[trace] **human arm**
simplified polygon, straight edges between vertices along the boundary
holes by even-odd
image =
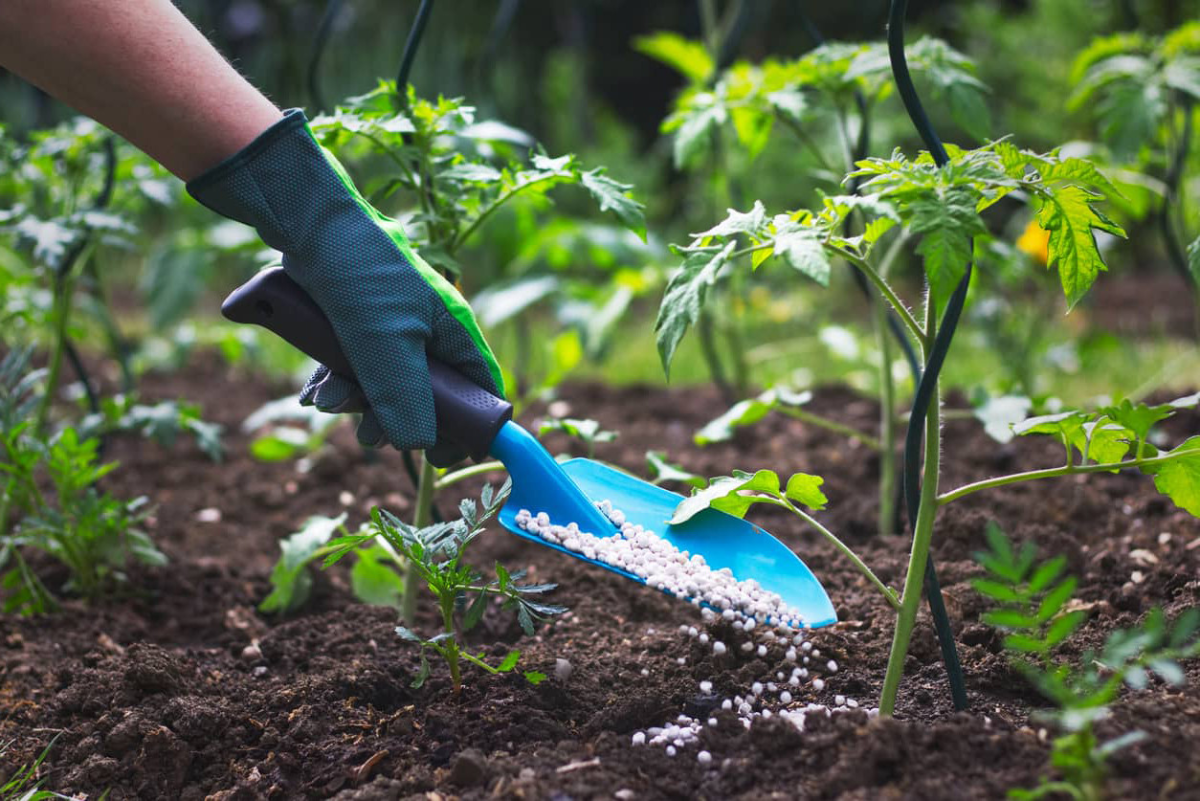
[[[0,4],[0,65],[34,84],[70,106],[109,127],[184,180],[192,179],[241,149],[282,117],[282,111],[242,77],[169,0],[3,0]]]

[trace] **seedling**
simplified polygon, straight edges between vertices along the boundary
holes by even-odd
[[[536,601],[531,598],[556,588],[554,584],[520,584],[524,571],[510,572],[497,563],[495,580],[483,584],[483,576],[463,561],[465,548],[482,532],[485,523],[498,512],[508,494],[508,483],[497,492],[486,485],[480,497],[481,513],[473,500],[464,500],[460,506],[461,519],[418,529],[377,508],[372,511],[371,531],[339,538],[330,544],[333,550],[325,559],[326,567],[377,539],[394,553],[404,558],[437,601],[443,631],[427,640],[405,626],[396,627],[397,635],[421,646],[421,666],[411,685],[418,689],[432,672],[426,651],[434,651],[449,667],[454,695],[462,690],[461,663],[465,661],[492,674],[511,671],[517,666],[519,651],[510,651],[496,667],[488,663],[484,653],[474,654],[465,648],[464,636],[480,622],[492,597],[502,599],[504,608],[515,612],[519,623],[527,635],[533,635],[535,621],[564,612],[566,608]],[[534,685],[545,679],[545,674],[532,671],[523,675]]]
[[[163,401],[153,405],[139,404],[132,396],[118,395],[101,401],[101,411],[86,416],[79,424],[80,432],[86,436],[102,437],[117,432],[136,432],[166,448],[173,447],[180,435],[189,434],[198,446],[212,461],[220,461],[223,454],[221,442],[222,426],[202,420],[199,405],[176,401]]]
[[[1055,781],[1044,776],[1036,788],[1011,790],[1008,797],[1028,801],[1062,793],[1078,801],[1098,801],[1106,796],[1104,789],[1109,756],[1146,738],[1143,732],[1131,731],[1101,743],[1094,725],[1110,716],[1109,707],[1124,685],[1135,691],[1146,688],[1151,672],[1169,685],[1183,685],[1186,676],[1178,661],[1200,656],[1200,609],[1191,608],[1169,623],[1161,609],[1154,608],[1138,628],[1113,631],[1099,653],[1087,651],[1076,665],[1061,658],[1057,652],[1086,621],[1087,613],[1074,605],[1075,578],[1063,577],[1066,561],[1062,556],[1038,563],[1035,545],[1027,541],[1017,550],[994,522],[985,529],[989,550],[975,556],[986,571],[986,577],[972,581],[974,588],[996,605],[982,616],[983,621],[1006,632],[1003,642],[1012,664],[1056,708],[1034,715],[1056,727],[1060,733],[1052,742],[1051,762],[1061,777]]]
[[[163,565],[167,559],[138,527],[148,514],[145,497],[125,502],[97,490],[95,484],[117,465],[98,463],[98,440],[81,437],[69,427],[50,438],[37,435],[35,421],[41,372],[25,374],[28,352],[12,351],[0,364],[0,498],[0,587],[5,591],[4,612],[42,613],[56,606],[54,596],[26,561],[26,551],[37,550],[66,566],[70,575],[63,589],[88,599],[94,599],[126,579],[125,566],[130,558],[152,565]]]
[[[605,429],[596,421],[591,419],[555,418],[548,418],[543,420],[538,430],[539,437],[551,432],[560,432],[580,441],[585,445],[588,458],[595,458],[595,444],[615,441],[618,436],[618,432]]]
[[[39,776],[40,768],[48,756],[53,745],[52,741],[36,758],[32,763],[20,767],[11,776],[5,777],[0,774],[0,801],[47,801],[51,799],[65,799],[66,797],[53,792],[41,789],[42,780]],[[10,740],[9,742],[0,743],[0,758],[4,757],[13,744]]]

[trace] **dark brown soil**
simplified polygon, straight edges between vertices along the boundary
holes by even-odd
[[[968,585],[986,521],[996,519],[1014,538],[1035,540],[1044,554],[1067,554],[1092,616],[1082,638],[1092,644],[1159,604],[1174,612],[1200,602],[1200,523],[1157,495],[1146,476],[1124,475],[1025,485],[970,497],[941,516],[934,548],[969,679],[972,712],[952,712],[934,638],[924,618],[916,634],[896,720],[871,720],[858,711],[811,723],[803,735],[784,720],[760,721],[747,732],[720,712],[721,725],[702,734],[713,765],[698,765],[694,747],[668,758],[661,748],[630,747],[630,734],[705,706],[697,682],[711,678],[720,694],[737,692],[785,667],[736,651],[722,658],[677,631],[680,624],[701,625],[695,609],[497,530],[476,541],[472,560],[483,568],[497,560],[562,586],[552,597],[573,612],[528,639],[498,610],[489,610],[472,644],[495,654],[519,646],[524,666],[552,676],[536,688],[515,674],[494,677],[471,671],[461,699],[452,698],[440,667],[420,691],[409,688],[418,654],[394,634],[395,613],[354,603],[344,571],[319,574],[311,606],[289,621],[257,613],[280,541],[310,514],[349,511],[355,525],[375,503],[404,515],[413,493],[395,452],[364,460],[347,427],[306,475],[290,463],[266,465],[249,460],[239,421],[281,390],[202,358],[185,374],[147,378],[147,397],[198,399],[209,418],[226,424],[228,459],[213,465],[185,442],[171,452],[132,437],[114,441],[109,454],[123,463],[106,487],[122,495],[148,494],[158,506],[152,532],[172,560],[166,569],[136,571],[133,594],[88,608],[72,602],[61,615],[33,620],[0,617],[0,741],[15,740],[0,774],[54,742],[45,777],[51,789],[114,799],[473,798],[619,798],[1000,798],[1008,787],[1033,785],[1049,769],[1046,737],[1029,719],[1038,699],[1006,664],[994,634],[977,621],[984,606]],[[775,416],[727,444],[698,450],[689,436],[723,408],[715,393],[702,389],[656,390],[574,385],[562,392],[574,415],[596,418],[622,435],[597,456],[642,473],[646,449],[657,449],[705,476],[761,467],[823,474],[831,506],[820,518],[854,544],[887,582],[899,582],[908,540],[873,536],[875,458],[839,437]],[[843,623],[812,635],[817,648],[841,664],[821,694],[802,686],[799,703],[847,694],[871,706],[878,694],[891,637],[890,611],[842,558],[793,518],[764,514],[755,518],[802,554],[833,597]],[[1120,701],[1105,736],[1140,727],[1150,738],[1113,759],[1113,798],[1200,798],[1200,665],[1192,664],[1185,690],[1157,685]],[[1058,446],[1034,440],[997,447],[969,421],[946,427],[947,486],[1002,472],[1056,464]],[[840,389],[819,392],[816,408],[850,424],[874,426],[875,406]],[[1177,420],[1174,435],[1200,429],[1200,414]],[[553,677],[556,658],[569,659],[574,670],[566,682]],[[197,512],[216,508],[220,522],[199,522]],[[428,612],[416,628],[436,630]]]

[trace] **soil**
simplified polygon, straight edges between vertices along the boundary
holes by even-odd
[[[1033,540],[1044,554],[1066,554],[1091,616],[1078,645],[1089,647],[1159,604],[1171,614],[1200,602],[1200,522],[1173,506],[1140,474],[1019,485],[971,497],[948,508],[940,519],[933,549],[968,675],[971,712],[953,712],[933,632],[921,616],[895,720],[870,719],[862,710],[809,721],[804,733],[779,718],[760,720],[747,732],[726,711],[701,735],[712,765],[699,765],[694,745],[669,758],[661,747],[631,747],[631,733],[712,708],[697,683],[709,678],[718,694],[733,694],[788,667],[778,653],[762,659],[733,648],[723,658],[677,629],[703,625],[695,608],[495,529],[473,544],[472,562],[486,568],[497,560],[560,586],[551,599],[573,610],[527,639],[505,612],[489,609],[471,644],[494,657],[518,646],[523,666],[551,676],[536,688],[517,674],[491,676],[468,670],[462,696],[454,699],[441,666],[419,691],[409,687],[419,655],[394,633],[395,612],[354,602],[344,568],[318,573],[310,605],[288,620],[258,613],[281,540],[311,514],[347,512],[355,526],[376,503],[404,516],[414,495],[396,452],[363,455],[346,425],[304,474],[294,464],[252,462],[240,423],[250,411],[287,390],[231,371],[209,355],[179,374],[147,376],[144,397],[199,400],[207,418],[225,424],[227,459],[214,465],[186,441],[169,450],[130,436],[112,440],[108,454],[123,464],[104,485],[119,496],[148,495],[158,508],[150,530],[172,561],[166,568],[134,570],[128,594],[90,607],[69,601],[63,614],[36,619],[0,618],[0,742],[14,741],[0,760],[0,775],[54,744],[43,775],[52,790],[114,799],[469,798],[998,798],[1051,772],[1047,735],[1032,718],[1039,699],[1005,661],[995,634],[978,621],[984,604],[969,586],[987,520],[996,519],[1016,540]],[[724,408],[714,391],[568,385],[560,394],[572,415],[596,418],[622,436],[597,448],[597,457],[644,475],[644,451],[654,448],[704,476],[764,467],[821,474],[831,503],[820,519],[851,542],[886,582],[897,584],[907,555],[907,538],[875,536],[875,457],[834,434],[774,415],[726,444],[699,449],[690,434]],[[821,693],[802,685],[797,704],[848,695],[870,706],[878,696],[892,634],[890,610],[842,557],[793,517],[755,512],[755,519],[799,552],[827,587],[842,622],[811,634],[813,645],[840,665]],[[1112,759],[1113,798],[1200,798],[1200,664],[1189,664],[1185,689],[1156,684],[1120,700],[1102,735],[1140,729],[1149,737]],[[997,447],[970,420],[955,420],[946,427],[947,487],[1001,472],[1058,464],[1059,446],[1032,438]],[[819,391],[813,409],[866,429],[876,425],[876,406],[840,388]],[[1171,422],[1173,437],[1200,429],[1200,415],[1188,413]],[[433,634],[436,618],[427,608],[413,628]],[[481,483],[440,501],[446,511]],[[556,659],[571,661],[569,678],[555,677]],[[727,623],[709,626],[714,637],[733,637]],[[552,451],[573,450],[566,439],[550,439]]]

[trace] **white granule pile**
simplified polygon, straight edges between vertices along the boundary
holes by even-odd
[[[573,522],[563,525],[553,522],[545,512],[518,511],[515,521],[520,528],[550,543],[559,545],[586,558],[632,573],[652,587],[680,598],[702,603],[724,614],[731,613],[744,618],[744,630],[752,630],[756,622],[780,624],[795,628],[805,626],[798,609],[785,604],[779,595],[763,588],[753,579],[738,581],[729,568],[712,569],[701,555],[682,551],[653,531],[628,521],[621,510],[614,509],[610,501],[604,499],[595,505],[619,530],[605,536],[583,531]]]

